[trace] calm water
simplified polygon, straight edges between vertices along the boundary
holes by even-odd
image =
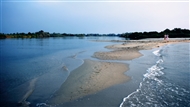
[[[95,51],[105,51],[107,50],[103,47],[115,43],[103,42],[95,42],[89,41],[99,39],[103,40],[110,39],[118,40],[123,38],[113,37],[109,38],[104,36],[100,38],[96,37],[80,38],[72,37],[74,38],[54,38],[32,39],[8,39],[0,40],[0,86],[0,102],[1,106],[17,107],[19,102],[25,101],[24,104],[30,104],[31,107],[39,107],[43,106],[47,107],[44,102],[49,102],[46,100],[50,99],[53,94],[67,78],[72,70],[78,67],[83,63],[83,59],[94,59],[91,57]],[[122,61],[130,64],[130,70],[125,74],[131,76],[131,81],[124,83],[123,88],[119,89],[120,93],[114,93],[112,97],[111,93],[105,96],[110,96],[104,103],[117,101],[114,107],[124,107],[148,107],[146,106],[155,107],[190,107],[190,59],[189,53],[190,47],[190,43],[182,43],[176,44],[169,45],[156,49],[141,52],[146,55],[131,61]],[[115,94],[121,94],[118,96],[125,96],[120,99],[117,95],[115,100],[111,101]],[[97,102],[86,100],[84,100],[84,106],[88,102],[92,104]],[[103,93],[100,92],[100,96],[105,94],[104,90]],[[94,97],[99,96],[99,93]],[[120,88],[118,85],[116,88]],[[108,92],[113,92],[106,90]]]
[[[39,103],[44,102],[51,97],[51,96],[61,85],[67,78],[70,72],[74,69],[78,67],[83,63],[83,59],[91,59],[94,52],[101,51],[105,50],[104,46],[109,45],[114,43],[104,42],[93,42],[89,40],[98,40],[96,39],[107,40],[109,39],[114,40],[120,40],[123,38],[115,37],[86,37],[84,38],[70,37],[68,38],[54,38],[32,39],[6,39],[0,40],[0,71],[0,86],[1,84],[0,90],[1,100],[0,102],[2,106],[8,106],[12,107],[17,106],[17,103],[22,102],[27,104],[31,103],[31,106],[35,106]]]
[[[152,53],[147,53],[143,58],[139,58],[139,59],[138,63],[142,63],[140,64],[148,67],[147,68],[146,71],[140,71],[139,69],[139,74],[143,76],[138,77],[138,78],[143,79],[140,82],[139,87],[138,89],[130,94],[124,98],[122,104],[121,102],[120,107],[189,107],[190,105],[190,52],[190,43],[181,43],[179,44],[167,45],[167,46],[157,49],[152,50]],[[132,78],[135,80],[137,77]]]

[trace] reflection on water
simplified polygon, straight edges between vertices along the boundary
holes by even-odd
[[[83,59],[91,58],[91,57],[95,51],[99,51],[104,50],[104,46],[114,43],[92,42],[88,40],[106,39],[118,40],[123,38],[115,37],[85,37],[81,38],[75,37],[61,37],[59,38],[49,38],[15,39],[6,39],[0,40],[0,53],[1,51],[0,57],[1,61],[0,68],[1,68],[0,73],[0,85],[1,83],[0,91],[1,105],[5,105],[13,107],[17,105],[17,103],[25,102],[25,104],[31,103],[31,105],[36,104],[40,102],[45,102],[60,86],[67,78],[70,72],[75,69],[83,63]]]

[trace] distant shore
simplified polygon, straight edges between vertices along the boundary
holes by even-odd
[[[129,68],[129,65],[121,63],[109,62],[100,61],[88,60],[89,59],[85,60],[83,65],[71,72],[71,73],[65,83],[63,83],[59,90],[58,90],[50,100],[49,103],[51,105],[57,105],[76,100],[85,96],[96,93],[100,91],[110,87],[114,85],[129,81],[130,79],[131,78],[124,74]],[[147,50],[160,47],[164,45],[178,43],[183,42],[190,42],[190,40],[188,39],[181,39],[179,40],[170,40],[166,41],[162,40],[146,40],[124,41],[123,40],[117,41],[105,41],[108,42],[121,42],[121,44],[107,46],[105,47],[109,49],[112,51],[106,52],[95,52],[93,56],[94,57],[103,60],[131,60],[139,57],[143,55],[138,51],[141,50]],[[106,42],[104,41],[95,41],[98,42]]]
[[[188,29],[175,28],[171,30],[167,29],[166,29],[160,32],[155,31],[151,31],[147,32],[148,31],[142,32],[129,32],[118,34],[111,33],[107,34],[102,34],[94,33],[86,34],[82,33],[80,34],[62,33],[55,33],[46,32],[42,30],[35,32],[31,32],[25,33],[27,32],[23,32],[17,33],[19,32],[13,33],[1,33],[0,31],[0,39],[11,38],[39,38],[56,37],[77,37],[81,38],[91,36],[95,36],[95,37],[99,36],[103,36],[114,37],[114,36],[121,37],[132,40],[146,39],[151,38],[161,38],[165,35],[169,35],[170,38],[185,38],[190,37],[190,30]]]

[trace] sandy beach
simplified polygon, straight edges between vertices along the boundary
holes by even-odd
[[[138,51],[141,50],[147,50],[160,47],[168,44],[171,44],[183,42],[190,42],[190,40],[186,39],[181,39],[183,40],[170,40],[166,41],[162,40],[138,40],[124,41],[109,41],[111,42],[122,42],[122,44],[106,46],[105,48],[111,49],[113,51],[107,52],[98,52],[94,53],[93,57],[104,60],[131,60],[135,58],[137,58],[143,55]],[[110,42],[108,41],[104,41],[105,42]],[[104,42],[102,41],[100,41],[100,42]]]
[[[129,68],[129,65],[121,63],[108,62],[89,60],[88,59],[84,61],[83,65],[71,72],[71,73],[65,83],[63,83],[59,90],[53,95],[49,102],[50,105],[59,105],[76,100],[85,96],[97,93],[105,89],[115,85],[120,84],[129,80],[131,78],[124,74]],[[94,57],[103,60],[131,60],[139,57],[143,55],[138,51],[140,50],[144,50],[161,47],[161,46],[169,44],[184,42],[190,42],[190,40],[185,39],[183,40],[171,40],[167,41],[161,40],[153,41],[149,40],[125,41],[117,41],[117,42],[121,42],[121,44],[106,46],[105,48],[107,48],[111,50],[108,52],[95,52],[93,56]],[[114,42],[116,41],[108,41],[110,42]]]
[[[50,104],[59,104],[74,100],[78,98],[83,97],[87,95],[92,94],[109,87],[114,85],[117,84],[125,82],[130,79],[128,76],[124,75],[124,71],[125,72],[129,69],[127,64],[108,62],[104,62],[89,60],[85,60],[83,65],[71,72],[71,73],[66,81],[61,87],[55,94],[52,99],[51,98]]]

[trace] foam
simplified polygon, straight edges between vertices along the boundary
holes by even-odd
[[[138,89],[132,93],[128,95],[128,96],[124,98],[122,104],[121,102],[120,107],[123,107],[125,102],[126,102],[127,98],[128,99],[137,93],[139,93],[141,91],[143,84],[144,81],[146,81],[146,79],[150,79],[155,81],[160,84],[164,83],[163,82],[163,81],[158,79],[157,77],[159,77],[165,74],[163,73],[165,72],[160,71],[164,69],[161,65],[160,67],[159,64],[164,62],[162,58],[160,58],[157,62],[156,60],[156,64],[147,69],[147,73],[143,75],[144,77],[143,81],[141,82]],[[153,52],[153,54],[159,57],[162,55],[160,54],[161,50],[157,50]],[[138,106],[140,105],[136,105],[132,102],[131,101],[130,106]],[[137,97],[138,103],[139,103],[144,106],[144,104],[140,102],[138,98]],[[152,103],[147,103],[147,105],[148,105]],[[147,95],[146,97],[148,97]],[[155,106],[157,106],[156,104]]]
[[[152,53],[157,56],[161,56],[160,51],[161,50],[157,50]]]
[[[162,50],[157,50],[152,53],[158,58],[158,59],[155,64],[148,68],[146,73],[142,76],[144,76],[143,80],[140,84],[138,89],[134,92],[129,95],[123,99],[123,101],[120,105],[120,107],[133,107],[134,105],[137,107],[146,107],[150,106],[159,107],[167,107],[169,106],[174,107],[181,106],[186,107],[190,105],[189,102],[190,97],[189,95],[190,91],[181,86],[174,83],[170,83],[172,82],[168,81],[168,78],[164,78],[164,74],[163,69],[165,68],[160,65],[164,62],[164,61],[161,54],[163,50],[161,49]]]
[[[164,62],[163,59],[159,59],[156,63],[158,64]]]
[[[37,103],[36,106],[39,107],[50,107],[52,106],[45,104],[47,103]]]

